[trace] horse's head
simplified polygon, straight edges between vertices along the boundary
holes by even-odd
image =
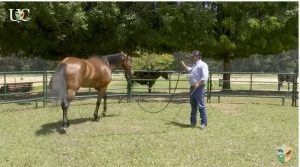
[[[128,74],[131,78],[132,77],[134,72],[133,73],[132,61],[131,57],[126,54],[122,52],[120,53],[124,56],[121,66],[125,71],[127,76]]]
[[[167,72],[162,72],[161,75],[164,79],[169,79],[169,76]]]

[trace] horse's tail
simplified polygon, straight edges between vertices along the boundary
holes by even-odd
[[[67,97],[67,92],[66,73],[66,64],[62,63],[57,67],[57,68],[54,74],[53,74],[49,84],[50,91],[51,95],[52,95],[59,100],[63,99]]]

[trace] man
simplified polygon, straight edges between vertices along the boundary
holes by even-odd
[[[190,94],[191,113],[190,118],[190,125],[191,127],[195,127],[197,122],[197,117],[196,119],[197,113],[197,108],[199,107],[200,116],[201,120],[201,125],[200,127],[202,130],[206,128],[207,124],[207,114],[205,104],[205,84],[208,79],[209,72],[208,67],[206,63],[202,61],[202,55],[200,51],[196,50],[192,52],[191,56],[193,64],[191,67],[187,66],[183,61],[181,62],[183,66],[189,73]]]

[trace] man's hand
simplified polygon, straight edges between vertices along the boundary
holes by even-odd
[[[196,82],[194,86],[195,86],[195,89],[199,87],[200,85],[200,81]]]
[[[188,66],[185,65],[184,61],[181,61],[181,65],[183,66],[185,70],[188,70]]]
[[[194,86],[195,86],[195,89],[202,85],[203,81],[199,81],[197,82],[196,82]]]
[[[181,64],[185,67],[186,66],[184,62],[185,61],[181,61]]]

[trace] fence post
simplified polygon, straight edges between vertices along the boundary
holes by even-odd
[[[253,73],[250,73],[250,95],[252,95],[252,88],[253,84],[252,86],[253,82]]]
[[[169,93],[171,93],[171,75],[172,77],[171,73],[167,74],[169,75],[168,79],[169,77]]]
[[[298,106],[296,105],[297,99],[297,85],[298,87],[297,82],[297,74],[293,74],[293,82],[292,97],[292,106],[294,107]]]
[[[131,82],[132,76],[129,75],[127,81],[127,102],[130,102],[131,101],[131,97],[132,85],[131,86],[132,83]]]
[[[7,100],[7,86],[6,75],[4,72],[4,99]]]
[[[42,102],[43,100],[43,106],[45,106],[45,69],[43,72],[43,82],[42,80],[43,84],[43,97]]]
[[[43,75],[43,91],[44,95],[43,100],[43,105],[44,107],[47,106],[48,96],[48,87],[47,82],[48,84],[47,77],[47,72],[48,71],[44,70]]]
[[[207,89],[208,90],[207,97],[207,102],[211,102],[211,96],[212,82],[212,73],[209,74]]]

